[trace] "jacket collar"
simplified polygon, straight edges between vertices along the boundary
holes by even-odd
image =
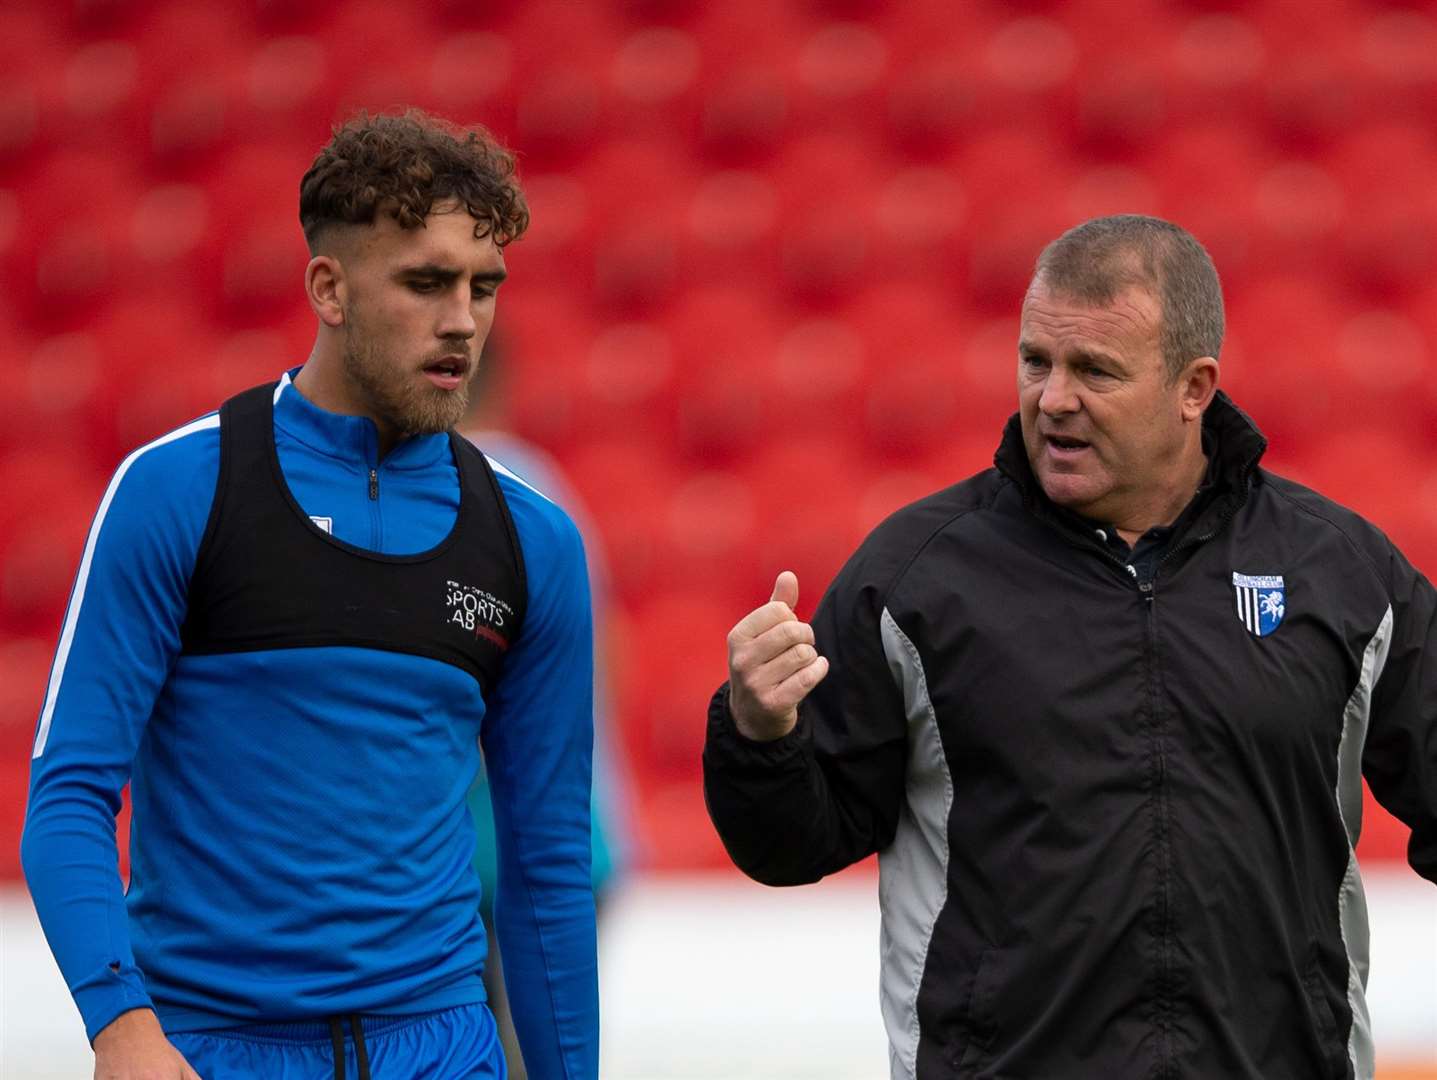
[[[1267,441],[1254,422],[1223,391],[1218,391],[1203,418],[1204,445],[1213,447],[1213,456],[1207,476],[1211,479],[1212,502],[1224,505],[1234,498],[1239,506],[1244,501],[1255,470],[1267,447]],[[1027,506],[1045,516],[1074,517],[1048,500],[1031,468],[1022,436],[1020,417],[1016,412],[1008,420],[994,460],[997,469],[1014,482],[1022,492]]]
[[[297,367],[285,373],[277,385],[274,406],[275,427],[318,453],[346,462],[374,468],[379,466],[377,426],[369,418],[332,413],[310,402],[292,383],[301,368]],[[420,469],[447,460],[450,452],[447,432],[409,437],[400,440],[383,460],[385,469]]]

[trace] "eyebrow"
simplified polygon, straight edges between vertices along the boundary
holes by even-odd
[[[1075,351],[1074,355],[1076,359],[1094,362],[1126,371],[1126,366],[1114,355],[1101,350],[1089,348],[1082,348]],[[1020,356],[1033,356],[1046,358],[1049,354],[1047,350],[1025,340],[1019,340],[1018,351]]]
[[[418,265],[401,267],[396,273],[395,277],[407,277],[430,278],[442,281],[452,281],[462,276],[462,271],[450,266],[427,263]],[[507,270],[500,268],[473,274],[473,280],[483,282],[500,283],[507,279]]]

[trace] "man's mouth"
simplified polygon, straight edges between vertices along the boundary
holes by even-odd
[[[1073,437],[1062,435],[1048,434],[1043,436],[1051,452],[1060,457],[1067,457],[1076,455],[1089,448],[1090,444],[1086,441]]]
[[[471,363],[467,356],[455,354],[439,358],[425,365],[423,371],[427,378],[437,387],[446,391],[458,390],[463,384]]]

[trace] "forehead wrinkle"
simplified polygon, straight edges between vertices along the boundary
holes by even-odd
[[[1127,351],[1117,347],[1126,339],[1136,339],[1140,345],[1158,346],[1159,327],[1151,298],[1145,293],[1129,288],[1107,305],[1090,305],[1043,289],[1031,291],[1023,305],[1021,334],[1024,340],[1031,340],[1030,328],[1050,338],[1065,339],[1077,337],[1074,344],[1064,346],[1064,353],[1084,348],[1084,342],[1091,344],[1106,343],[1101,352],[1117,358]]]

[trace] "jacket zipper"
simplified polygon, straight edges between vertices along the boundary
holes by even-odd
[[[371,531],[370,548],[377,551],[382,550],[382,516],[378,501],[379,495],[379,482],[377,468],[369,469],[368,478],[368,495],[371,506]]]
[[[1139,579],[1134,566],[1115,555],[1106,545],[1088,543],[1133,581],[1144,601],[1145,645],[1150,722],[1157,861],[1157,885],[1154,897],[1158,959],[1155,981],[1156,1010],[1161,1047],[1158,1077],[1173,1075],[1172,1021],[1173,1003],[1171,947],[1171,835],[1165,739],[1161,724],[1162,712],[1156,641],[1156,581],[1163,567],[1184,550],[1201,545],[1216,536],[1236,514],[1237,505],[1226,509],[1213,527],[1198,536],[1186,538],[1166,552],[1154,567],[1151,577],[1145,581]]]
[[[1156,581],[1163,568],[1182,552],[1206,543],[1223,530],[1235,515],[1240,504],[1235,502],[1226,507],[1212,528],[1199,535],[1185,538],[1167,551],[1153,568],[1152,575],[1146,582],[1138,581],[1138,588],[1145,601],[1149,694],[1153,728],[1153,747],[1156,767],[1155,794],[1157,809],[1157,842],[1159,881],[1156,898],[1159,941],[1159,960],[1157,978],[1157,1009],[1163,1052],[1158,1076],[1176,1076],[1176,1068],[1172,1043],[1173,1001],[1174,993],[1171,956],[1172,920],[1170,887],[1171,867],[1171,829],[1165,739],[1160,723],[1162,699],[1156,645]]]
[[[1187,537],[1167,551],[1153,568],[1152,576],[1145,582],[1139,579],[1133,565],[1118,557],[1105,545],[1086,537],[1086,546],[1123,571],[1125,577],[1133,581],[1144,600],[1148,691],[1153,728],[1152,739],[1155,769],[1154,787],[1157,810],[1157,848],[1159,855],[1159,884],[1156,897],[1158,930],[1159,960],[1156,987],[1158,1021],[1162,1048],[1157,1075],[1165,1078],[1176,1074],[1171,1040],[1172,1000],[1169,942],[1172,933],[1169,880],[1171,869],[1168,800],[1166,784],[1167,769],[1162,735],[1157,726],[1161,696],[1157,671],[1155,584],[1161,570],[1181,552],[1209,541],[1225,528],[1246,500],[1245,495],[1227,506],[1214,526],[1197,537]],[[1059,533],[1075,540],[1073,532],[1050,520]],[[1244,475],[1250,474],[1255,458],[1243,468]]]
[[[1158,955],[1155,992],[1161,1054],[1160,1077],[1169,1076],[1173,1061],[1172,1033],[1173,993],[1172,983],[1171,838],[1171,817],[1167,784],[1166,743],[1156,636],[1155,578],[1159,567],[1154,567],[1152,579],[1137,582],[1144,599],[1145,643],[1151,738],[1157,875],[1154,901]]]

